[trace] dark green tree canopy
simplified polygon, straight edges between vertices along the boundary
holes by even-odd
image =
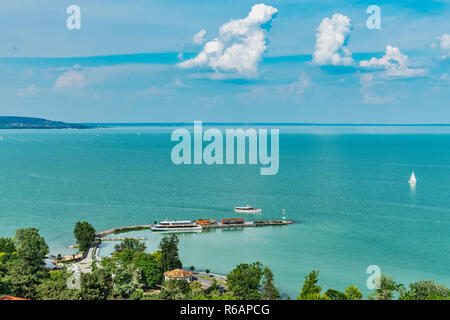
[[[74,229],[73,233],[76,239],[76,241],[79,246],[80,253],[81,252],[85,252],[89,247],[95,241],[95,237],[96,231],[94,227],[84,220],[83,222],[77,222]]]
[[[44,260],[48,252],[48,246],[45,241],[43,237],[40,236],[38,229],[34,228],[21,228],[16,231],[14,239],[15,249],[16,247],[18,258],[20,259],[28,266],[34,268],[38,268],[44,265]]]
[[[164,272],[183,267],[181,261],[179,257],[178,246],[179,240],[176,235],[172,234],[173,235],[163,237],[159,245],[162,255],[161,260],[161,264]]]
[[[145,243],[142,243],[138,240],[131,238],[126,238],[119,244],[115,245],[115,251],[120,252],[126,249],[136,252],[144,252],[146,248],[146,247]]]
[[[227,281],[229,289],[231,290],[238,299],[245,300],[256,300],[261,298],[261,292],[259,291],[262,277],[263,275],[263,265],[259,262],[255,262],[250,264],[240,264],[227,275]]]
[[[8,253],[12,253],[16,251],[14,244],[14,240],[12,238],[0,237],[0,252]]]

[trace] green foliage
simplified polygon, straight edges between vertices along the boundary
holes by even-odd
[[[450,299],[450,289],[443,285],[430,280],[425,280],[417,282],[411,283],[409,286],[409,290],[404,290],[400,293],[399,300],[441,300]]]
[[[359,289],[355,286],[350,286],[345,289],[345,293],[344,291],[347,300],[361,300],[363,297],[363,295]]]
[[[0,237],[0,252],[5,253],[12,253],[16,251],[14,244],[14,240],[10,238],[2,237]]]
[[[172,234],[173,235],[163,237],[159,245],[160,250],[162,255],[161,258],[161,264],[164,272],[183,267],[181,261],[179,257],[178,248],[179,239],[176,235]]]
[[[72,290],[67,287],[67,280],[70,275],[64,268],[64,270],[52,271],[49,272],[50,277],[44,280],[37,286],[36,295],[37,299],[44,300],[71,300],[76,299],[78,294],[77,290]]]
[[[44,260],[48,252],[48,246],[45,242],[44,238],[39,235],[39,230],[35,228],[21,228],[16,231],[14,239],[15,245],[17,252],[18,258],[23,261],[25,265],[30,267],[33,270],[31,271],[40,269],[44,264]]]
[[[317,285],[318,279],[319,271],[312,270],[309,275],[305,277],[305,280],[300,293],[299,297],[297,297],[297,300],[317,300],[312,298],[317,298],[317,296],[320,296],[320,293],[322,289],[321,287]]]
[[[171,279],[164,282],[164,288],[159,294],[159,298],[166,300],[182,300],[189,299],[191,291],[191,287],[188,281],[184,279],[177,280]]]
[[[76,241],[79,246],[79,247],[80,252],[86,252],[86,251],[93,242],[94,244],[95,238],[95,234],[96,232],[94,227],[87,222],[85,221],[82,222],[78,221],[75,226],[73,233],[76,239]]]
[[[136,252],[144,252],[146,248],[146,247],[145,243],[142,243],[138,240],[130,238],[126,238],[119,244],[115,245],[115,251],[120,252],[126,249]]]
[[[347,296],[344,293],[334,289],[328,289],[325,293],[326,296],[330,298],[330,300],[347,300]]]
[[[148,287],[153,288],[156,284],[160,284],[163,280],[163,271],[161,263],[158,260],[158,258],[151,254],[149,254],[142,252],[140,252],[135,254],[132,260],[132,263],[141,270],[146,284]]]
[[[105,300],[112,295],[113,283],[111,274],[105,270],[100,268],[90,273],[81,273],[81,289],[79,293],[79,297],[83,300]]]
[[[256,300],[261,299],[262,296],[259,290],[261,279],[263,275],[263,267],[260,262],[256,262],[251,264],[240,264],[227,275],[227,283],[229,288],[238,299],[243,300]]]
[[[144,282],[141,270],[132,264],[125,266],[119,266],[116,270],[114,279],[113,290],[113,294],[121,298],[129,298],[136,290],[140,289],[144,286]]]
[[[262,299],[265,300],[276,300],[280,299],[280,294],[278,290],[276,288],[273,282],[274,277],[272,271],[267,267],[265,267],[263,273],[263,277],[262,284],[263,290]]]
[[[393,299],[396,292],[401,294],[402,290],[403,284],[399,284],[394,281],[392,277],[382,274],[380,278],[377,282],[379,283],[379,288],[375,290],[373,294],[369,296],[369,299],[384,300],[391,300]]]

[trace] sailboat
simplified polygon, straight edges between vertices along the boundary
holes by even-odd
[[[414,171],[413,171],[409,181],[408,180],[409,184],[414,185],[416,184],[416,180],[415,176]]]

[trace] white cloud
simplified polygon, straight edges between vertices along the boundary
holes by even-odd
[[[266,33],[263,25],[270,23],[272,19],[278,11],[276,8],[262,4],[257,4],[252,7],[250,12],[245,19],[232,20],[220,27],[219,36],[211,41],[205,43],[203,50],[194,58],[182,62],[178,64],[182,68],[205,67],[212,67],[217,73],[215,78],[232,77],[240,77],[249,78],[256,77],[259,63],[263,54],[267,47],[266,42]]]
[[[442,36],[438,36],[437,38],[439,42],[439,47],[444,53],[442,57],[442,59],[446,59],[446,58],[450,57],[450,34],[443,34]],[[436,45],[433,46],[436,47]]]
[[[19,90],[17,96],[20,97],[24,97],[34,95],[36,92],[36,88],[34,84],[33,84],[28,87],[23,89],[21,89]]]
[[[350,19],[342,14],[336,13],[330,18],[324,18],[317,29],[315,49],[313,56],[313,62],[318,65],[324,65],[345,66],[352,65],[354,61],[348,48],[346,45],[348,38],[351,32],[351,26]]]
[[[59,76],[56,81],[54,85],[55,90],[56,89],[79,89],[83,88],[86,84],[85,79],[85,77],[82,71],[70,70],[69,70]],[[75,69],[79,69],[78,67]]]
[[[425,75],[427,72],[427,70],[422,68],[410,68],[410,62],[408,57],[400,52],[399,48],[387,45],[385,55],[381,58],[378,59],[374,57],[369,60],[364,60],[360,62],[360,67],[371,68],[380,68],[385,70],[385,75],[391,77],[416,77]]]
[[[204,29],[203,29],[198,32],[198,33],[193,36],[193,40],[194,44],[202,45],[205,41],[206,30]]]

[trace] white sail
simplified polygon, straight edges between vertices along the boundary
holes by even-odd
[[[413,170],[411,177],[409,181],[410,184],[415,184],[416,182],[416,180],[415,175]]]

